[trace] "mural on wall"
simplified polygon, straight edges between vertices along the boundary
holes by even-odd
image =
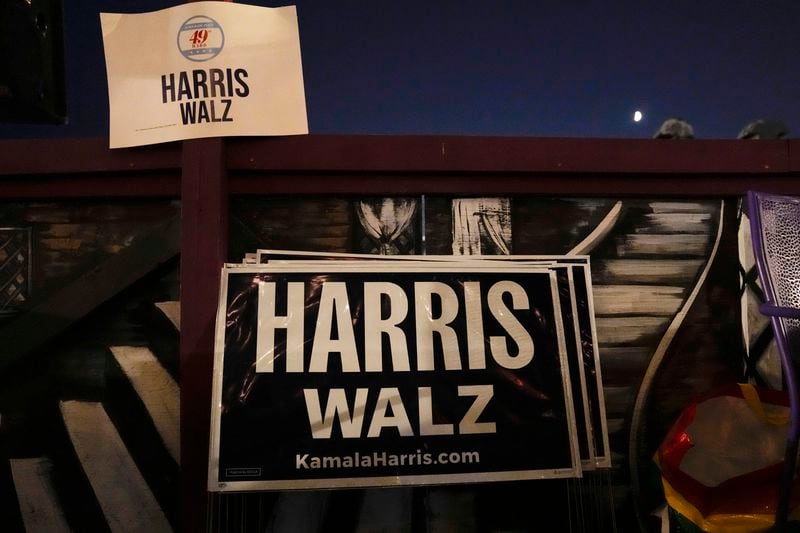
[[[173,322],[178,295],[179,205],[166,201],[72,201],[61,203],[0,203],[0,295],[0,308],[0,379],[0,513],[7,531],[102,531],[122,528],[128,531],[171,531],[176,523],[178,507],[179,430],[178,335]]]
[[[367,198],[354,201],[354,209],[359,223],[355,228],[355,248],[364,253],[387,255],[404,255],[417,253],[418,216],[418,200],[414,198]]]
[[[472,198],[439,195],[422,197],[234,197],[230,209],[230,261],[236,261],[258,248],[389,254],[472,255],[589,253],[613,468],[579,481],[548,480],[467,486],[213,496],[209,530],[298,530],[320,531],[326,528],[411,531],[449,527],[463,531],[505,528],[524,530],[536,514],[548,513],[560,526],[592,530],[637,530],[636,515],[647,517],[661,502],[660,488],[650,482],[652,455],[674,418],[696,393],[735,379],[757,379],[746,364],[741,311],[753,305],[740,303],[741,280],[751,278],[740,274],[739,255],[748,249],[747,237],[739,237],[736,199],[691,201],[655,199],[510,197]],[[108,413],[154,501],[150,518],[159,528],[175,519],[177,396],[177,267],[159,271],[159,260],[177,255],[177,206],[168,203],[122,206],[77,201],[74,205],[38,204],[4,206],[0,215],[1,227],[30,228],[31,243],[25,265],[30,277],[20,282],[15,270],[0,270],[3,280],[24,285],[16,316],[0,321],[0,338],[8,326],[21,327],[32,310],[59,311],[57,296],[65,290],[81,290],[92,299],[94,271],[121,271],[140,261],[162,273],[154,280],[135,273],[119,278],[119,293],[133,299],[115,299],[97,294],[96,308],[114,301],[116,311],[69,318],[70,337],[58,342],[45,367],[14,365],[11,384],[0,389],[1,429],[6,457],[0,476],[12,499],[0,498],[0,507],[20,518],[21,494],[31,479],[55,479],[56,510],[71,525],[106,527],[110,519],[93,481],[74,457],[76,448],[93,442],[90,420],[99,420],[98,404]],[[154,402],[144,390],[153,385],[171,396],[168,410],[146,409],[146,415],[122,417]],[[139,430],[155,438],[157,454],[143,451],[132,436]],[[781,378],[768,374],[768,357],[754,358],[757,374],[770,383]],[[133,367],[146,369],[150,385],[138,388],[130,377]],[[56,336],[46,327],[30,325],[22,336]],[[59,427],[59,439],[46,440],[43,428]],[[758,323],[745,334],[752,342],[761,336]],[[24,237],[12,237],[11,244],[25,241]],[[744,295],[754,291],[751,279]],[[140,285],[147,278],[156,285]],[[133,389],[133,401],[124,398]]]
[[[330,199],[311,221],[302,216],[316,201],[281,198],[241,198],[233,201],[231,215],[235,219],[231,247],[305,249],[302,243],[314,243],[350,210],[354,238],[317,251],[391,253],[390,236],[419,230],[417,244],[396,252],[447,255],[548,254],[585,253],[590,255],[613,467],[606,477],[584,480],[578,489],[602,518],[597,531],[612,523],[620,530],[637,527],[635,515],[647,517],[661,502],[660,487],[651,485],[652,454],[672,421],[695,394],[717,384],[742,378],[744,354],[739,311],[738,228],[736,200],[713,199],[697,201],[600,198],[472,198],[429,196],[416,198],[417,208],[409,219],[413,198],[354,199],[335,206]],[[476,488],[424,489],[425,512],[451,524],[464,525],[464,506],[475,508],[471,524],[493,525],[515,519],[501,518],[486,508],[513,510],[514,497],[507,490]],[[516,490],[567,509],[570,496],[554,501],[543,481]],[[274,210],[287,210],[298,224],[292,226],[292,242],[286,247],[286,237],[278,229]],[[247,231],[236,231],[237,224],[246,225],[253,220]],[[588,505],[576,498],[571,504]]]
[[[510,202],[510,198],[458,198],[452,200],[452,255],[510,255],[512,251],[512,230]]]

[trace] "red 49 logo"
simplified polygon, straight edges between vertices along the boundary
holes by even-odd
[[[205,44],[208,38],[209,33],[207,29],[201,29],[199,30],[195,30],[192,34],[190,38],[190,42],[192,43],[193,47],[197,47],[201,46]]]

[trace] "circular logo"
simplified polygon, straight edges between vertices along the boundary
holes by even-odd
[[[189,19],[180,27],[177,38],[178,49],[184,57],[192,61],[207,61],[217,56],[222,50],[224,43],[224,34],[221,26],[214,20],[205,16],[194,16]]]

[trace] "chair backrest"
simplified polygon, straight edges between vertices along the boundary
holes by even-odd
[[[800,198],[768,194],[752,191],[748,195],[748,205],[751,224],[751,232],[758,271],[766,302],[780,308],[800,309]],[[784,317],[779,319],[780,329],[774,332],[780,343],[782,337],[788,351],[787,357],[794,353],[794,358],[800,357],[800,320]],[[785,362],[797,363],[791,358]]]
[[[796,360],[800,355],[800,198],[750,191],[747,196],[751,227],[751,235],[758,271],[766,302],[761,309],[764,314],[769,315],[779,352],[785,385],[790,405],[790,420],[774,530],[782,532],[788,519],[790,500],[796,500],[797,496],[792,497],[800,431],[800,395],[795,374]]]

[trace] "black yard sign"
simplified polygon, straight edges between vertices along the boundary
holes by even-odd
[[[259,490],[410,485],[567,477],[581,475],[564,329],[556,275],[551,269],[518,266],[380,265],[355,264],[323,266],[281,265],[226,268],[223,274],[217,330],[213,392],[209,489],[214,491]]]

